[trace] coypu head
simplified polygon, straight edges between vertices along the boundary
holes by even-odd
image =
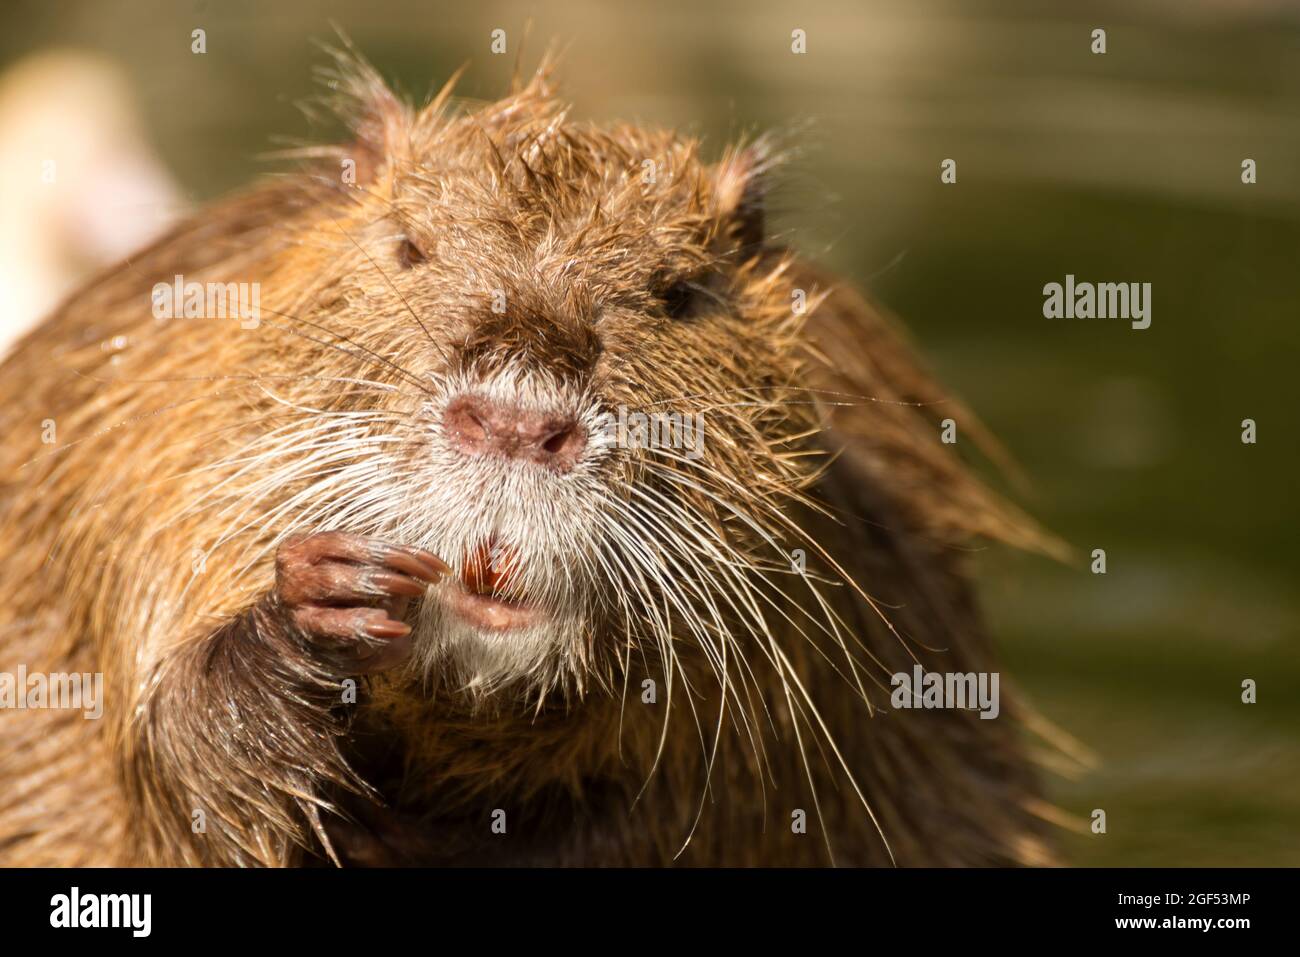
[[[610,679],[628,653],[672,661],[675,641],[690,640],[720,661],[755,588],[747,571],[763,561],[789,566],[779,542],[790,538],[782,514],[811,476],[802,438],[813,428],[804,404],[787,402],[800,377],[800,312],[783,277],[787,259],[764,246],[761,195],[769,154],[759,145],[731,149],[712,165],[700,160],[695,140],[638,127],[598,128],[574,123],[549,89],[546,67],[500,102],[460,114],[448,111],[446,91],[419,113],[398,102],[367,67],[351,62],[337,79],[356,105],[357,140],[332,157],[333,177],[352,160],[360,175],[312,205],[303,245],[323,254],[287,312],[341,337],[315,358],[357,385],[341,391],[334,380],[298,402],[339,416],[338,443],[353,422],[371,431],[308,495],[318,522],[429,549],[456,572],[418,612],[416,652],[428,675],[454,675],[457,686],[486,690],[526,680],[535,689],[580,689]]]

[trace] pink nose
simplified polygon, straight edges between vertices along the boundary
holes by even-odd
[[[572,415],[528,411],[511,405],[496,404],[477,396],[463,395],[453,399],[446,408],[443,421],[444,432],[451,446],[466,455],[492,454],[531,461],[564,473],[571,470],[580,458],[587,445],[587,432]]]

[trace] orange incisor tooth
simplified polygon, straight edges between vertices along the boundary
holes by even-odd
[[[467,590],[477,594],[490,594],[499,595],[506,591],[517,575],[519,558],[517,549],[499,542],[494,538],[483,542],[468,552],[464,565],[463,582]]]

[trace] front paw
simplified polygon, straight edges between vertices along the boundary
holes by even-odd
[[[442,560],[427,552],[341,532],[326,532],[288,540],[277,549],[275,586],[272,604],[280,620],[342,669],[355,674],[368,674],[388,669],[404,662],[410,654],[410,627],[400,620],[409,601],[423,596],[428,586],[436,583],[451,570]]]

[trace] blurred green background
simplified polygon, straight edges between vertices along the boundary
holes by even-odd
[[[216,197],[268,169],[257,154],[314,132],[294,103],[315,92],[310,74],[336,21],[388,78],[420,98],[468,59],[462,95],[488,99],[503,91],[526,20],[533,19],[528,64],[552,37],[567,45],[563,84],[581,117],[671,124],[701,134],[716,149],[735,133],[774,128],[798,154],[777,197],[777,227],[905,318],[928,359],[1004,440],[1034,483],[1019,499],[1082,554],[1107,549],[1107,575],[998,551],[979,556],[986,606],[1015,678],[1045,715],[1097,753],[1094,771],[1050,780],[1053,799],[1076,816],[1106,809],[1108,833],[1065,835],[1067,859],[1081,865],[1300,864],[1300,581],[1297,432],[1300,212],[1300,5],[1277,2],[1042,3],[978,0],[805,3],[439,3],[432,0],[296,3],[215,2],[15,2],[0,7],[0,66],[51,46],[106,53],[125,68],[155,148],[194,201]],[[1082,280],[1152,282],[1152,328],[1135,332],[1124,322],[1044,320],[1041,287],[1069,273]],[[511,52],[489,55],[489,32],[505,28]],[[1240,442],[1241,419],[1258,421],[1258,445]],[[1259,704],[1240,703],[1242,679],[1258,681]],[[958,183],[940,184],[939,163],[957,159]],[[1240,162],[1257,160],[1259,184],[1241,184]],[[207,54],[190,53],[190,30],[207,30]],[[1090,31],[1107,30],[1107,54],[1090,53]],[[807,55],[790,53],[792,29],[807,31]]]

